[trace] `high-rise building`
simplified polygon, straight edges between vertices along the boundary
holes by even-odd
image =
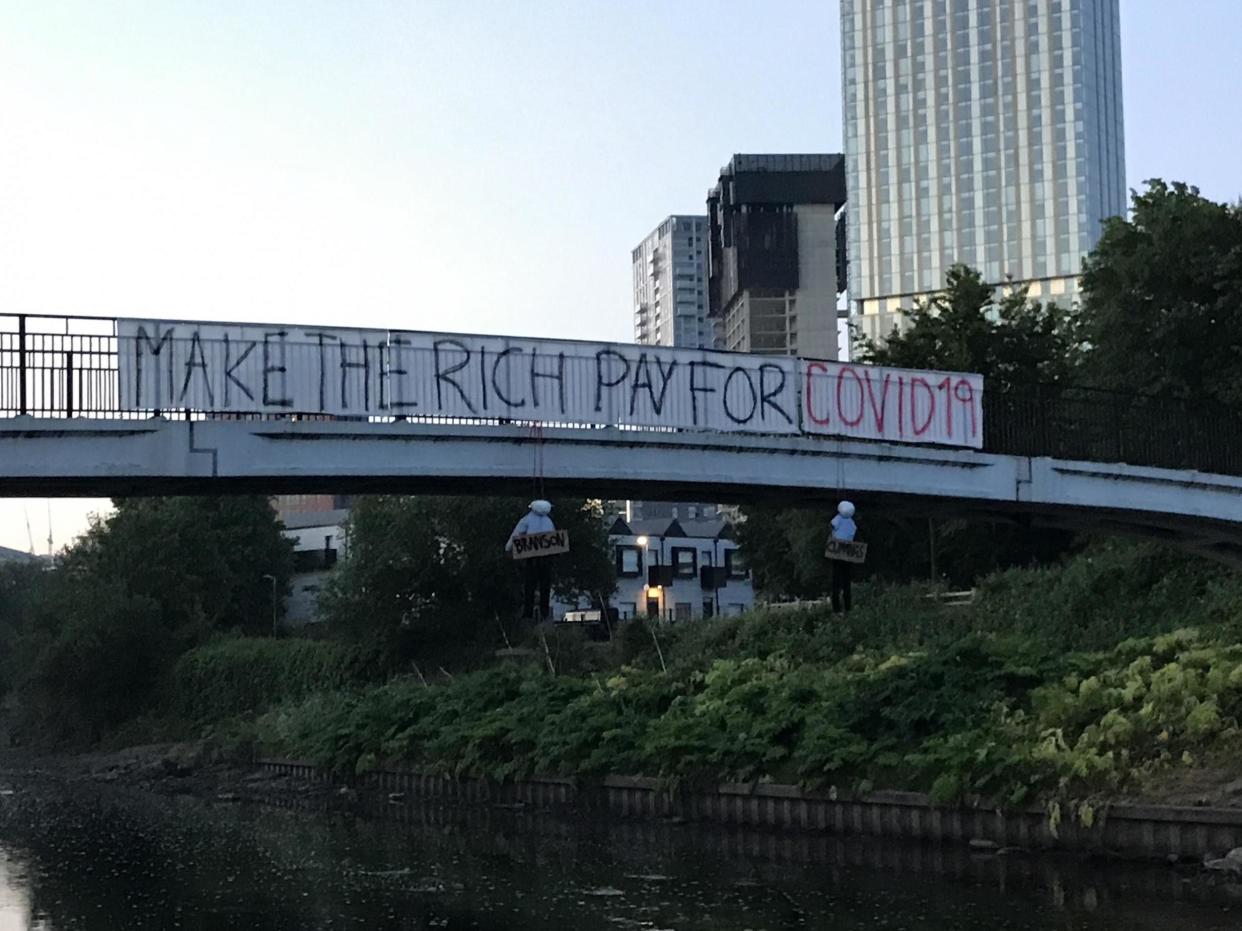
[[[707,222],[706,216],[674,215],[668,217],[632,251],[636,342],[641,344],[712,349],[716,345],[714,324],[707,318],[705,245]]]
[[[841,0],[844,129],[850,205],[848,213],[849,297],[863,332],[875,339],[886,335],[916,298],[942,288],[948,267],[958,261],[978,268],[989,282],[1028,282],[1034,299],[1072,301],[1082,258],[1098,240],[1104,218],[1124,213],[1126,205],[1118,0]]]
[[[707,317],[705,248],[708,217],[700,215],[672,215],[667,218],[632,251],[632,263],[635,313],[635,341],[641,344],[698,349],[713,349],[718,347],[715,322]],[[630,500],[622,502],[618,512],[630,519],[708,517],[715,516],[716,505],[694,502]]]
[[[845,202],[845,174],[842,154],[809,154],[753,155],[737,154],[721,171],[718,184],[708,194],[709,233],[708,312],[721,326],[723,347],[729,350],[830,359],[838,356],[837,298],[841,276],[838,272],[837,214]]]

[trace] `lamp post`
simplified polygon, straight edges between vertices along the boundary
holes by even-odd
[[[719,617],[720,611],[719,594],[720,580],[716,567],[719,561],[717,545],[719,541],[718,537],[713,537],[711,542],[712,570],[712,593],[714,609],[714,614]]]
[[[275,576],[271,574],[264,574],[263,579],[270,581],[271,585],[272,621],[272,636],[277,637],[277,580]]]

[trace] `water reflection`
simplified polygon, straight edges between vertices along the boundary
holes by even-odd
[[[18,785],[13,795],[0,795],[0,931],[105,931],[137,928],[272,931],[341,928],[396,929],[701,929],[964,929],[1070,929],[1143,931],[1175,927],[1203,931],[1239,926],[1232,888],[1160,866],[1106,867],[1085,861],[973,856],[962,850],[806,835],[780,835],[640,822],[585,825],[551,817],[476,808],[455,810],[416,804],[384,807],[389,821],[139,795],[80,786]]]
[[[0,931],[26,931],[37,928],[47,928],[45,924],[33,922],[29,898],[26,892],[28,882],[24,867],[13,857],[12,853],[0,847]]]

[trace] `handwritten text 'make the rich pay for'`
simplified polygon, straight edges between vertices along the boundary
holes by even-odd
[[[981,446],[983,381],[979,375],[905,370],[779,357],[657,347],[427,333],[123,320],[118,325],[122,403],[133,410],[171,409],[250,413],[316,413],[340,416],[422,415],[778,434],[806,433],[974,447]]]

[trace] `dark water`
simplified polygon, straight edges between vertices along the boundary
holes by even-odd
[[[1233,887],[1160,865],[1125,867],[1068,859],[972,856],[960,849],[896,845],[863,840],[731,832],[715,828],[644,823],[581,824],[548,816],[483,809],[457,810],[410,805],[388,807],[386,821],[233,804],[11,781],[0,784],[0,931],[95,929],[426,929],[737,929],[1114,929],[1237,929],[1242,927],[1242,898]]]

